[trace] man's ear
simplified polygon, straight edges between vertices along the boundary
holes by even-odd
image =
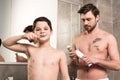
[[[98,22],[100,17],[98,14],[96,17],[96,21]]]

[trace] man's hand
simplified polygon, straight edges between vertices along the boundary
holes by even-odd
[[[77,60],[78,58],[78,57],[75,53],[75,51],[71,51],[70,53],[69,51],[69,55],[72,60]]]
[[[84,55],[85,56],[81,57],[81,61],[82,59],[88,67],[92,66],[93,63],[92,62],[88,57]]]

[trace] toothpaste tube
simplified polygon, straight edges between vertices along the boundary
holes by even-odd
[[[78,50],[76,50],[76,55],[80,58],[82,58],[84,56],[83,53]],[[88,64],[88,67],[92,66],[92,64]]]

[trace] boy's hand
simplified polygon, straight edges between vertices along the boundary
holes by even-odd
[[[30,41],[30,42],[34,42],[34,43],[38,42],[39,38],[35,33],[31,32],[24,34],[24,38]]]

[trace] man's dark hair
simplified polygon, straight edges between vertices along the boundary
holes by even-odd
[[[91,11],[95,17],[100,14],[100,12],[96,6],[90,3],[91,4],[87,4],[80,8],[81,9],[77,12],[81,14],[85,14],[90,11]]]
[[[43,21],[47,22],[47,23],[49,26],[51,31],[52,31],[52,27],[51,22],[48,18],[44,17],[39,17],[35,19],[33,23],[33,31],[35,29],[37,21],[38,22],[39,21]]]
[[[24,34],[26,32],[33,32],[33,28],[32,30],[33,26],[34,25],[30,25],[24,28],[26,29],[23,30]]]

